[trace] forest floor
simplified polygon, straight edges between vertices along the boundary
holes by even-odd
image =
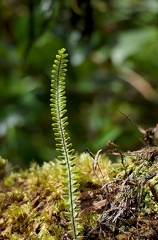
[[[99,162],[101,169],[93,173],[90,156],[86,153],[77,157],[81,169],[80,188],[80,194],[78,198],[80,201],[78,218],[80,217],[83,228],[82,234],[84,239],[131,240],[154,240],[158,239],[158,147],[145,147],[140,150],[132,152],[122,152],[120,162],[115,164],[111,163],[105,175],[102,164],[107,165],[107,160],[104,155]],[[40,167],[34,163],[28,170],[16,172],[10,171],[10,166],[1,158],[0,171],[1,175],[0,188],[0,239],[22,239],[41,239],[46,240],[65,239],[72,239],[67,230],[67,218],[64,212],[65,207],[62,196],[63,192],[61,183],[59,166],[52,163],[45,163]],[[111,154],[116,155],[121,153],[112,150]],[[106,175],[107,181],[101,180]],[[85,174],[83,170],[84,166],[86,169]],[[94,173],[96,179],[94,182]]]

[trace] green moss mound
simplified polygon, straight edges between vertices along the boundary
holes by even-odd
[[[84,153],[76,157],[76,167],[78,171],[78,181],[80,184],[80,194],[79,199],[81,202],[79,206],[79,216],[83,225],[83,239],[116,239],[120,240],[127,239],[158,239],[158,147],[147,147],[138,151],[126,153],[123,153],[123,164],[119,156],[117,163],[112,163],[104,154],[99,157],[98,166],[94,172],[92,165],[93,160],[88,153]],[[64,198],[64,194],[62,182],[63,174],[58,161],[44,163],[41,167],[33,162],[28,170],[13,171],[10,166],[2,157],[0,160],[0,171],[1,175],[0,186],[0,239],[41,239],[45,240],[66,239],[73,239],[68,233],[67,224],[67,218],[65,212],[67,208]],[[111,154],[118,154],[115,151]]]

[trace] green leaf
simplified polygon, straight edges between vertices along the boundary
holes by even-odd
[[[79,201],[75,201],[79,194],[77,191],[79,184],[77,184],[77,171],[74,170],[74,164],[73,159],[75,158],[74,153],[74,149],[72,149],[72,144],[70,143],[70,139],[66,130],[66,126],[68,125],[68,117],[65,115],[67,111],[66,107],[65,84],[65,75],[68,59],[64,59],[69,55],[64,53],[66,49],[62,48],[63,49],[59,50],[53,65],[51,85],[51,105],[50,103],[51,109],[52,119],[54,123],[52,125],[55,137],[56,143],[56,150],[62,154],[58,156],[60,163],[64,173],[62,175],[64,178],[64,187],[63,189],[65,192],[64,198],[66,202],[66,205],[69,209],[68,215],[70,220],[68,223],[71,227],[71,234],[74,240],[79,238],[77,236],[79,232],[77,227],[78,223],[78,219],[76,217],[78,213],[75,208],[79,203]]]

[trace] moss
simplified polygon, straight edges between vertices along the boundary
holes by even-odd
[[[78,180],[80,184],[80,197],[81,202],[79,215],[84,226],[83,234],[86,239],[122,239],[126,236],[130,236],[134,239],[153,239],[158,236],[158,203],[157,199],[158,191],[157,185],[158,178],[157,174],[158,164],[158,147],[151,148],[152,147],[129,153],[124,153],[124,167],[119,159],[117,163],[112,164],[106,155],[101,155],[99,159],[99,168],[96,169],[97,177],[92,169],[92,159],[89,154],[84,153],[76,157],[76,168],[78,168]],[[66,206],[63,194],[62,171],[57,161],[45,163],[41,167],[33,162],[28,170],[16,172],[15,171],[7,172],[2,176],[0,184],[0,239],[71,239],[67,232],[67,218],[65,214]]]

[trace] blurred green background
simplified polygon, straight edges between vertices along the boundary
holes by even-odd
[[[56,157],[54,137],[51,126],[50,103],[50,86],[52,65],[58,50],[64,47],[69,55],[69,61],[67,79],[67,103],[69,122],[68,130],[74,147],[79,153],[84,151],[87,147],[94,152],[106,146],[107,141],[111,140],[120,145],[121,149],[126,150],[138,149],[141,145],[139,131],[117,110],[119,109],[128,115],[139,125],[145,128],[155,126],[158,121],[157,113],[158,109],[158,0],[64,0],[0,0],[0,7],[0,127],[0,155],[16,165],[26,167],[34,160],[40,164],[44,161],[49,161]]]

